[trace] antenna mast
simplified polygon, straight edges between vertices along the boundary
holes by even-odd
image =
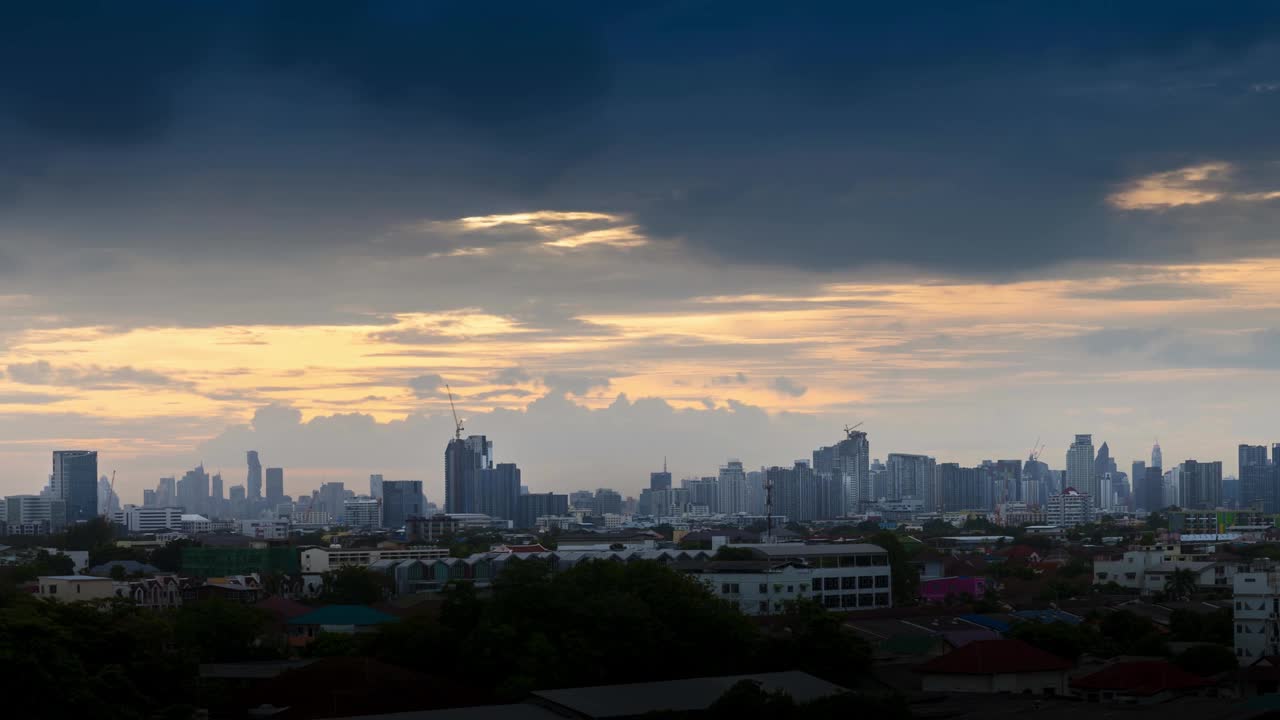
[[[455,424],[455,438],[460,440],[464,427],[457,414],[450,386],[446,384],[446,388],[450,403],[451,410]]]

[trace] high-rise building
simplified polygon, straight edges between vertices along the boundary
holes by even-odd
[[[346,493],[344,482],[329,482],[321,485],[318,492],[319,498],[319,509],[328,513],[332,521],[340,523],[344,520]]]
[[[246,499],[247,495],[245,485],[232,485],[228,491],[228,497],[230,502],[235,503],[243,503]]]
[[[152,489],[144,489],[143,494],[143,507],[156,507],[157,497],[156,490]]]
[[[495,467],[482,469],[477,472],[477,487],[475,512],[506,520],[515,520],[517,498],[520,494],[521,471],[514,463],[498,463]]]
[[[871,498],[876,501],[891,499],[890,481],[891,483],[890,474],[887,466],[878,459],[873,459],[869,466],[869,475],[871,486]]]
[[[713,514],[718,512],[718,480],[714,477],[705,477],[701,478],[691,478],[683,479],[681,483],[683,489],[688,490],[688,503],[693,506],[705,507],[708,513]]]
[[[370,497],[381,500],[383,497],[383,474],[370,474]]]
[[[425,517],[425,503],[423,495],[423,482],[414,480],[404,481],[383,481],[382,486],[383,495],[382,506],[382,526],[394,531],[404,526],[408,518]]]
[[[381,504],[376,498],[352,498],[344,501],[344,514],[346,518],[346,523],[349,527],[370,529],[381,526],[382,516]]]
[[[211,476],[210,494],[211,500],[220,501],[224,499],[224,492],[223,479],[220,473],[216,473]]]
[[[730,459],[726,465],[720,468],[717,483],[719,512],[727,514],[745,513],[749,512],[748,504],[749,496],[747,477],[741,461]]]
[[[1160,469],[1163,469],[1162,454],[1162,450],[1157,440],[1153,445],[1151,453],[1151,459],[1150,466]]]
[[[1256,464],[1247,465],[1241,469],[1240,478],[1239,506],[1243,508],[1252,508],[1259,505],[1262,512],[1272,514],[1280,512],[1280,464],[1273,463],[1260,465]]]
[[[827,514],[838,508],[840,516],[855,515],[871,502],[870,453],[867,433],[850,428],[846,430],[846,438],[834,445],[820,448],[814,452],[813,468],[820,478],[829,478],[826,491],[831,494],[826,497]],[[839,501],[833,495],[839,491]]]
[[[98,516],[98,490],[97,453],[93,451],[53,451],[52,496],[65,502],[67,523],[86,522]]]
[[[273,506],[283,501],[284,495],[284,472],[283,468],[275,467],[268,467],[265,472],[265,498],[269,505]]]
[[[251,450],[246,452],[247,462],[247,478],[246,483],[249,501],[256,501],[262,499],[262,488],[263,478],[261,461],[260,463],[258,452],[254,450]]]
[[[669,490],[672,486],[672,474],[667,470],[664,458],[664,469],[660,472],[651,472],[649,488],[652,490]]]
[[[1265,465],[1268,463],[1267,454],[1267,449],[1265,445],[1254,445],[1240,444],[1238,447],[1238,474],[1242,474],[1245,467],[1256,465]]]
[[[114,491],[112,479],[105,475],[101,475],[98,481],[98,495],[97,502],[100,514],[106,517],[110,518],[114,512],[120,509],[119,497]]]
[[[532,529],[536,527],[538,518],[543,517],[562,517],[568,514],[569,510],[568,496],[562,494],[546,493],[530,493],[521,495],[517,499],[517,516],[514,524],[521,529]]]
[[[1095,472],[1095,457],[1091,434],[1076,434],[1075,439],[1066,454],[1066,480],[1067,486],[1074,489],[1081,495],[1086,495],[1091,503],[1098,507],[1099,499],[1099,483],[1100,479]]]
[[[493,465],[492,457],[493,443],[482,435],[473,435],[465,439],[457,438],[450,441],[446,448],[445,459],[445,513],[477,513],[476,484],[478,472],[484,469],[491,469]]]
[[[192,514],[204,512],[208,503],[211,480],[209,475],[201,464],[195,468],[186,472],[177,483],[178,504]]]
[[[889,476],[887,484],[888,498],[894,501],[915,501],[927,509],[936,502],[933,485],[936,461],[930,456],[915,454],[890,453],[885,464]]]
[[[599,488],[595,493],[593,500],[593,505],[592,514],[598,517],[608,514],[618,515],[622,513],[623,499],[620,493],[612,489],[606,488]]]
[[[775,466],[765,470],[766,482],[772,489],[772,511],[774,515],[781,515],[791,522],[808,522],[818,518],[818,492],[819,488],[816,477],[808,463],[803,461],[798,461],[790,468]]]
[[[156,505],[160,507],[171,507],[177,505],[176,480],[174,477],[161,477],[158,482],[156,492]]]
[[[1185,509],[1201,509],[1206,510],[1218,508],[1221,503],[1222,461],[1202,462],[1188,460],[1179,465],[1181,506]]]
[[[1053,474],[1046,463],[1040,461],[1037,452],[1032,452],[1023,466],[1022,475],[1022,499],[1028,506],[1043,507],[1050,495],[1057,493],[1059,489],[1053,479]]]
[[[984,474],[980,468],[965,468],[956,463],[942,463],[937,466],[938,481],[941,498],[941,505],[937,510],[947,512],[981,509],[986,502],[984,489],[982,481]]]

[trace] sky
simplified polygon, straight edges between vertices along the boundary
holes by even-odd
[[[1270,2],[811,2],[303,2],[295,0],[75,0],[0,4],[0,495],[39,491],[54,449],[96,449],[125,500],[198,463],[243,483],[246,449],[286,471],[286,492],[297,495],[329,480],[363,490],[369,473],[425,481],[429,500],[442,499],[443,449],[454,430],[446,384],[468,433],[489,435],[498,460],[519,463],[533,492],[610,486],[634,494],[665,461],[677,477],[708,475],[731,457],[751,467],[791,464],[861,421],[875,457],[906,451],[963,463],[1026,456],[1040,439],[1049,465],[1059,467],[1075,432],[1106,441],[1123,469],[1159,439],[1167,461],[1220,459],[1234,473],[1236,444],[1274,442],[1280,353],[1280,135],[1280,6]]]

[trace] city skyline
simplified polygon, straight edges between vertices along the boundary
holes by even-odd
[[[247,447],[269,448],[302,484],[374,473],[429,479],[421,448],[452,432],[445,383],[468,421],[520,457],[533,487],[582,484],[606,471],[641,478],[664,452],[681,468],[757,447],[765,464],[782,463],[828,429],[865,420],[886,448],[973,464],[987,456],[1021,458],[1034,439],[1092,432],[1130,460],[1157,435],[1181,456],[1229,458],[1237,442],[1270,442],[1268,387],[1280,371],[1280,246],[1273,237],[1280,201],[1271,118],[1280,107],[1269,16],[1254,5],[1207,19],[1183,7],[1098,4],[1061,11],[983,4],[966,12],[837,4],[818,13],[777,5],[704,15],[691,7],[458,10],[433,22],[361,5],[340,16],[320,7],[286,29],[255,13],[194,4],[180,23],[155,4],[68,15],[64,24],[35,22],[19,8],[0,25],[27,28],[10,66],[28,68],[21,81],[0,86],[0,143],[13,170],[0,176],[0,492],[16,492],[43,474],[45,449],[94,446],[129,494],[199,460],[226,472]],[[106,53],[76,37],[126,37]],[[136,40],[149,21],[171,29]],[[673,439],[670,425],[706,436]]]

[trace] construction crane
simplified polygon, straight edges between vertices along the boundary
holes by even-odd
[[[844,430],[846,433],[847,437],[851,438],[854,430],[863,425],[865,423],[861,421],[852,426],[846,425],[844,426]]]
[[[452,393],[450,388],[446,383],[446,388],[450,403],[452,413],[455,424],[455,438],[460,440],[464,427],[457,414]]]
[[[1029,461],[1037,461],[1045,446],[1040,440],[1038,436],[1029,455]]]

